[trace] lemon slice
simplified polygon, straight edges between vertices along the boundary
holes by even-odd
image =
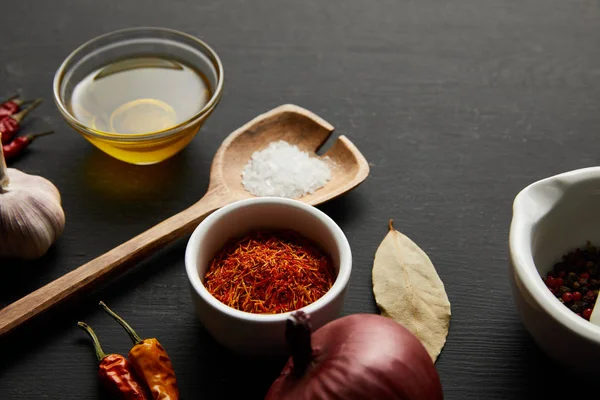
[[[166,130],[177,124],[177,116],[175,110],[168,104],[160,100],[149,98],[144,98],[131,101],[124,104],[119,107],[111,114],[109,123],[112,131],[117,133],[132,134],[148,133]]]

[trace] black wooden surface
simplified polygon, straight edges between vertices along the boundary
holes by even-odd
[[[207,188],[209,167],[213,154],[227,134],[256,115],[284,103],[295,103],[316,112],[349,136],[371,163],[371,176],[359,189],[322,207],[345,230],[354,252],[354,267],[344,313],[376,312],[369,279],[374,253],[385,234],[388,218],[428,252],[448,290],[453,315],[447,344],[437,364],[447,399],[526,399],[540,394],[550,398],[592,395],[593,384],[555,365],[536,347],[518,320],[507,285],[507,239],[512,199],[519,190],[534,180],[568,170],[597,164],[600,117],[600,4],[596,1],[535,0],[303,1],[100,1],[6,1],[0,20],[0,95],[19,90],[27,97],[42,96],[47,100],[27,126],[30,131],[52,128],[59,133],[52,139],[41,139],[14,166],[28,173],[41,174],[60,187],[67,218],[66,230],[56,245],[39,263],[18,265],[2,263],[0,302],[3,306],[141,232],[199,199]],[[82,318],[96,329],[107,351],[126,352],[131,344],[121,328],[95,306],[101,298],[127,318],[142,336],[158,337],[171,354],[184,399],[261,398],[285,360],[266,361],[238,358],[219,347],[194,317],[182,259],[187,237],[147,261],[117,282],[0,340],[0,399],[107,399],[97,385],[95,359],[87,337],[74,324]],[[165,26],[194,34],[210,43],[222,58],[227,73],[223,101],[197,137],[184,152],[163,164],[139,168],[115,161],[92,147],[63,122],[52,101],[52,80],[55,70],[72,49],[98,34],[131,26]]]

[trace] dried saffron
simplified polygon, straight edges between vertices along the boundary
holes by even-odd
[[[233,308],[247,312],[265,314],[273,314],[293,311],[312,303],[324,295],[332,286],[335,276],[331,258],[317,247],[314,243],[292,231],[252,231],[246,236],[229,241],[213,260],[205,276],[204,285],[213,296],[223,303]]]

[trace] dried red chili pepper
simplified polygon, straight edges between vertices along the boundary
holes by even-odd
[[[3,149],[5,160],[13,159],[17,157],[38,137],[48,135],[54,133],[52,131],[45,132],[18,137],[8,144],[2,145]],[[3,134],[0,133],[0,136],[3,137]]]
[[[18,112],[20,108],[24,101],[19,100],[17,95],[13,95],[0,103],[0,118],[3,117],[12,115]]]
[[[23,106],[33,102],[34,101],[25,101],[18,99],[19,95],[17,94],[6,99],[0,103],[0,118],[7,116],[11,116],[19,112]]]
[[[10,143],[19,130],[21,121],[32,111],[40,105],[43,99],[36,99],[30,106],[22,110],[18,113],[13,115],[5,116],[0,119],[0,131],[2,134],[2,144],[6,144]]]
[[[166,351],[156,338],[143,339],[132,329],[130,325],[113,311],[104,303],[100,301],[100,306],[116,320],[127,332],[132,340],[135,344],[130,351],[128,356],[129,360],[133,365],[138,375],[142,377],[149,389],[154,400],[179,400],[179,392],[176,380],[174,369]]]
[[[124,400],[148,400],[149,398],[142,383],[136,374],[132,365],[124,356],[117,354],[105,354],[93,329],[83,322],[78,322],[78,326],[87,332],[93,341],[99,364],[99,369],[98,374],[103,386],[111,392],[115,396]]]
[[[2,117],[11,116],[19,112],[22,102],[17,100],[13,100],[15,101],[8,101],[1,104],[0,105],[0,118]]]

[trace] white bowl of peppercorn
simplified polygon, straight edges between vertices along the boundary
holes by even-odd
[[[592,167],[568,172],[535,182],[524,189],[516,196],[513,206],[513,217],[510,229],[509,245],[511,269],[509,275],[513,297],[522,322],[535,341],[548,356],[572,368],[600,375],[598,364],[600,357],[600,327],[589,321],[600,286],[600,167]],[[593,321],[600,309],[592,315]]]
[[[349,244],[343,232],[331,218],[316,208],[296,200],[281,198],[260,197],[239,201],[224,207],[210,215],[196,228],[187,245],[185,259],[187,275],[190,283],[193,303],[198,317],[209,333],[222,345],[237,353],[265,356],[280,355],[286,352],[285,323],[291,313],[300,309],[310,315],[314,330],[339,317],[352,267],[352,258]]]

